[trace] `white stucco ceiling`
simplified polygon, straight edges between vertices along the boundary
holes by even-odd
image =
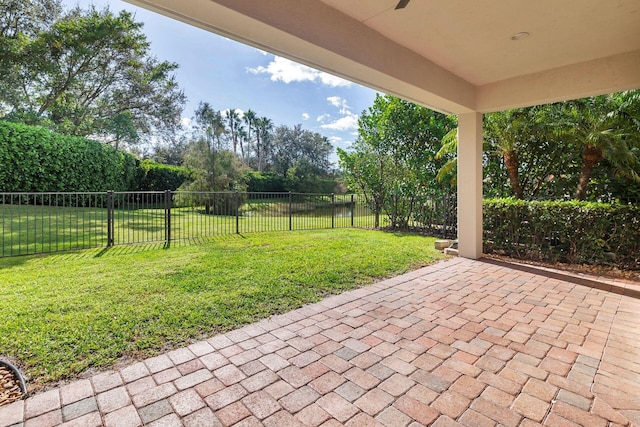
[[[325,3],[350,16],[399,44],[405,46],[475,85],[481,85],[519,76],[632,51],[640,49],[640,2],[636,0],[538,0],[534,1],[510,0],[413,0],[405,9],[393,10],[396,0],[382,1],[360,0],[355,1],[333,0],[321,0]],[[531,37],[517,41],[511,40],[511,36],[519,32],[529,32]]]
[[[485,112],[631,89],[640,88],[640,0],[412,0],[405,9],[394,10],[397,0],[127,0],[133,3],[189,23],[392,94],[403,97],[438,110],[454,113]],[[531,36],[517,41],[510,39],[517,32],[528,32]]]

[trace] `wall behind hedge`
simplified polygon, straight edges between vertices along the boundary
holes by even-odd
[[[640,269],[640,205],[607,204],[571,201],[555,201],[531,202],[508,199],[490,199],[483,202],[485,253],[495,253],[508,255],[523,259],[576,263],[617,265],[621,268]]]
[[[133,155],[117,150],[110,146],[92,140],[54,133],[44,128],[0,121],[0,192],[61,192],[65,191],[76,192],[101,191],[125,191],[135,188],[141,176],[139,162]]]

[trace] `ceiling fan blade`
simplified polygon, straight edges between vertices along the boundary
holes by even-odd
[[[400,0],[396,6],[394,10],[402,9],[406,7],[410,0]]]

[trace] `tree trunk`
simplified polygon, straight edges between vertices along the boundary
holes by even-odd
[[[509,151],[504,154],[505,165],[508,173],[508,177],[512,187],[513,192],[517,200],[523,198],[523,192],[519,182],[518,170],[519,164],[517,153],[513,151]]]
[[[259,131],[256,131],[256,147],[257,167],[258,171],[260,172],[262,171],[261,164],[261,145]]]
[[[600,148],[591,146],[586,146],[582,154],[583,159],[577,191],[575,196],[576,200],[583,200],[585,199],[591,175],[594,168],[604,157],[602,150]]]

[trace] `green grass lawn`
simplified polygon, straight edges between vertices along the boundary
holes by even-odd
[[[422,236],[353,229],[225,235],[200,245],[173,245],[169,250],[156,246],[123,246],[105,250],[96,249],[43,256],[31,256],[0,259],[0,354],[15,358],[36,386],[75,376],[91,367],[104,368],[124,357],[146,357],[175,346],[233,328],[316,301],[329,294],[337,293],[428,264],[444,257],[432,247],[434,239]]]

